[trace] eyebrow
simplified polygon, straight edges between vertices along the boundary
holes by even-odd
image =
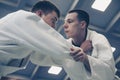
[[[73,19],[64,19],[64,21],[68,21]]]

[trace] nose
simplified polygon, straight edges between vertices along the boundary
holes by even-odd
[[[68,27],[67,23],[64,23],[63,26],[64,28],[68,28]]]

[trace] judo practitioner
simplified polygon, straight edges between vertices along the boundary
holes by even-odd
[[[27,11],[21,10],[11,13],[4,17],[0,19],[0,76],[5,76],[16,71],[27,68],[26,67],[26,65],[24,66],[11,66],[9,62],[14,59],[15,60],[16,59],[20,60],[27,57],[28,56],[30,56],[29,61],[30,61],[34,64],[42,66],[50,66],[52,65],[59,66],[63,67],[69,76],[74,80],[82,80],[86,80],[85,73],[81,74],[77,74],[80,72],[85,70],[82,63],[76,63],[69,54],[71,50],[69,49],[73,47],[70,43],[66,41],[66,39],[55,30],[55,24],[58,19],[60,15],[58,8],[48,1],[41,1],[36,4],[33,7],[32,11],[33,13]]]
[[[115,65],[113,57],[113,53],[112,52],[111,47],[108,41],[105,37],[105,36],[89,29],[88,30],[89,22],[89,14],[86,12],[82,10],[73,10],[69,11],[65,18],[65,22],[63,26],[67,37],[68,39],[69,37],[68,42],[69,42],[74,46],[80,47],[78,48],[71,48],[71,52],[70,54],[75,61],[79,63],[83,63],[84,65],[84,67],[86,74],[87,75],[83,77],[87,77],[86,80],[116,80],[115,75]],[[79,74],[83,74],[84,72],[80,71],[82,72],[76,73]],[[80,77],[79,80],[82,80]],[[73,78],[72,77],[71,80],[73,80]],[[68,79],[69,80],[70,78]]]
[[[21,69],[23,69],[26,67],[20,67],[12,66],[8,65],[11,60],[14,59],[22,59],[26,57],[32,53],[35,53],[35,51],[40,51],[38,47],[40,45],[39,43],[43,44],[42,43],[40,40],[41,37],[38,35],[43,35],[43,37],[46,36],[42,33],[46,33],[49,31],[44,32],[43,30],[42,32],[39,30],[42,30],[42,27],[45,28],[44,25],[51,28],[55,28],[55,25],[57,21],[60,16],[60,12],[58,8],[52,3],[48,1],[40,1],[34,5],[31,11],[33,12],[23,11],[25,10],[19,10],[15,12],[11,13],[0,19],[0,76],[6,76],[6,75]],[[46,40],[48,40],[47,38]],[[42,46],[41,48],[43,48]]]
[[[23,69],[26,67],[22,67],[10,66],[8,65],[11,60],[14,59],[22,59],[28,57],[26,56],[30,56],[29,60],[33,63],[42,66],[49,66],[53,65],[62,66],[65,70],[72,80],[89,80],[88,78],[95,80],[112,80],[114,76],[114,62],[112,56],[111,50],[107,50],[110,46],[100,48],[100,49],[104,49],[105,51],[100,50],[96,49],[95,48],[93,44],[96,46],[101,47],[101,45],[95,45],[99,43],[99,39],[97,42],[93,43],[94,41],[90,40],[92,41],[92,47],[88,40],[87,45],[85,46],[89,48],[86,48],[74,46],[70,43],[66,41],[66,39],[61,36],[55,29],[54,31],[56,21],[57,21],[60,15],[58,8],[48,1],[41,1],[34,5],[32,11],[33,13],[26,11],[20,10],[13,13],[11,13],[4,17],[0,19],[0,76],[6,76],[6,75],[21,69]],[[83,51],[87,53],[90,49],[90,52],[93,45],[93,57],[86,55],[86,59],[81,60],[73,58],[69,54],[70,52],[74,54],[74,51],[78,50],[78,52],[83,50]],[[85,62],[90,64],[90,65],[86,65],[85,69],[85,64],[82,63]],[[107,44],[105,40],[105,44],[103,40],[104,45]],[[89,61],[88,63],[87,58],[88,56]],[[92,39],[96,41],[96,38]],[[97,58],[95,57],[99,57],[99,61]],[[91,71],[90,69],[89,71],[89,66],[90,66]],[[108,56],[106,58],[106,55],[110,55]],[[105,76],[109,75],[109,77]],[[102,55],[97,55],[100,54]],[[104,74],[102,73],[105,72]]]

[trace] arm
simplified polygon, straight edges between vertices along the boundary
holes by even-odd
[[[6,65],[9,61],[10,60],[14,58],[15,59],[20,59],[25,57],[31,54],[29,53],[33,51],[39,52],[37,54],[38,57],[39,55],[40,59],[42,54],[49,56],[48,57],[48,59],[45,58],[46,62],[48,61],[49,62],[49,60],[51,57],[58,60],[60,59],[60,60],[66,57],[69,58],[69,55],[67,54],[69,51],[70,46],[66,45],[67,42],[62,36],[49,26],[44,24],[40,22],[40,18],[37,16],[35,14],[23,11],[19,11],[14,13],[9,14],[5,17],[1,19],[0,20],[0,26],[1,24],[0,31],[0,56],[2,57],[0,60],[0,75],[5,75],[12,72],[16,71],[17,70],[21,68],[16,68],[9,66]],[[32,54],[35,56],[37,55]],[[40,63],[35,62],[38,64]],[[5,66],[1,65],[4,64]],[[5,58],[4,59],[4,60],[1,59]],[[50,63],[51,65],[52,63],[52,62]],[[31,58],[34,59],[36,58]],[[42,61],[41,58],[40,60]],[[9,69],[9,72],[8,71]]]
[[[6,18],[1,19],[2,21],[0,29],[0,34],[2,38],[1,37],[0,43],[2,43],[3,47],[0,47],[1,51],[4,51],[3,55],[7,55],[5,53],[9,54],[6,56],[10,56],[12,58],[23,58],[28,55],[30,55],[32,56],[30,57],[30,59],[31,61],[36,64],[41,65],[50,65],[54,64],[58,65],[58,64],[60,65],[64,59],[69,58],[67,59],[71,59],[71,58],[68,54],[70,50],[71,45],[56,31],[52,28],[44,23],[41,22],[40,18],[36,15],[35,14],[23,11],[17,11],[19,12],[12,13],[5,17]],[[32,55],[29,53],[33,51],[35,51],[34,55],[32,52]],[[6,48],[3,48],[4,47]]]
[[[89,65],[88,54],[87,53],[92,51],[93,46],[92,48],[92,42],[89,40],[85,40],[87,41],[84,41],[80,47],[81,48],[78,48],[74,49],[76,48],[72,49],[71,48],[72,52],[70,53],[74,60],[78,62],[80,61],[83,62],[84,65],[86,70],[90,73],[91,73],[90,64]]]
[[[74,59],[74,60],[83,62],[85,67],[88,72],[91,72],[91,78],[93,78],[97,80],[113,80],[114,76],[115,68],[113,57],[111,47],[107,40],[104,36],[100,35],[96,36],[97,37],[90,39],[92,40],[93,50],[91,55],[88,55],[84,53],[86,52],[82,52],[80,49],[76,50],[76,49],[70,53],[74,53],[72,55]],[[83,51],[88,50],[91,48],[88,46],[90,45],[86,46],[86,48],[85,47],[81,47],[83,48]],[[111,77],[106,77],[109,76]],[[88,44],[90,43],[86,43]],[[89,47],[88,49],[87,47]]]
[[[70,58],[68,55],[69,54],[65,54],[63,53],[68,53],[69,51],[70,46],[66,45],[67,42],[59,33],[49,26],[41,22],[40,18],[36,15],[32,13],[21,11],[15,13],[13,13],[14,15],[15,16],[7,17],[7,19],[4,18],[3,20],[4,22],[4,19],[7,20],[0,25],[4,27],[1,27],[1,29],[0,34],[3,35],[3,36],[9,38],[5,41],[8,42],[12,42],[13,40],[13,44],[15,41],[18,45],[22,45],[26,47],[31,50],[41,52],[43,54],[45,54],[55,58],[56,56],[60,56],[58,58],[60,59],[64,57],[64,56]],[[56,52],[57,50],[57,54]]]

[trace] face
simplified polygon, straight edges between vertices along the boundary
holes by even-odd
[[[65,33],[68,38],[73,38],[78,37],[81,33],[82,28],[81,27],[81,23],[77,18],[77,13],[68,13],[65,18],[65,21],[63,26],[64,28]]]
[[[52,12],[45,15],[42,15],[41,18],[49,25],[54,28],[55,28],[55,25],[58,19],[58,17],[55,11],[52,11]]]

